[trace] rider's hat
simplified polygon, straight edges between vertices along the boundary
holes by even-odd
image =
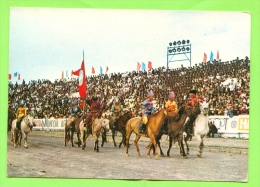
[[[99,99],[95,96],[93,96],[92,99],[93,101],[97,101]]]
[[[188,92],[191,93],[196,94],[197,92],[197,91],[193,89]]]
[[[154,94],[152,90],[150,92],[149,90],[147,97],[153,96]]]
[[[172,91],[171,91],[168,96],[168,98],[174,98],[175,97],[175,93]]]
[[[21,100],[20,105],[21,106],[25,104],[25,101],[23,100]]]

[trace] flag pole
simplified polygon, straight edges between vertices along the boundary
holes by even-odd
[[[84,99],[83,113],[83,122],[85,122],[86,106],[86,95]],[[83,52],[83,63],[85,63],[84,60],[84,49]],[[87,76],[85,75],[84,75],[85,77]],[[84,67],[85,69],[85,66]],[[85,70],[84,71],[85,73]],[[86,84],[87,84],[87,83],[86,82]]]

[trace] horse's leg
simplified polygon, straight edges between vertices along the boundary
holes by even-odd
[[[14,140],[13,129],[11,129],[11,143],[14,143]]]
[[[114,147],[117,147],[115,140],[114,136],[115,138],[115,129],[113,129],[112,132],[112,138],[114,143]]]
[[[22,136],[22,134],[21,130],[18,130],[18,134],[17,132],[18,139],[17,137],[18,141],[18,143],[21,147]]]
[[[14,147],[17,147],[17,143],[18,139],[17,141],[18,137],[17,133],[18,135],[18,133],[16,128],[14,128],[13,131],[13,143]]]
[[[28,148],[27,141],[27,136],[28,134],[24,132],[22,132],[24,139],[24,147],[27,148]]]
[[[77,134],[78,143],[78,147],[80,147],[81,143],[80,136],[80,131],[78,131]]]
[[[169,135],[169,147],[167,152],[167,156],[170,157],[170,150],[172,146],[172,143],[173,139],[171,135]]]
[[[126,127],[126,135],[125,139],[126,143],[126,155],[129,156],[128,152],[129,146],[129,141],[132,131],[130,128],[131,127]]]
[[[186,154],[189,155],[189,146],[187,142],[188,142],[188,141],[192,136],[188,134],[189,135],[184,136],[184,140],[186,147],[186,151],[187,149]]]
[[[184,158],[188,158],[186,152],[185,154],[184,142],[185,142],[184,138],[183,133],[179,133],[178,138],[178,142],[180,149],[180,155],[184,157]]]
[[[199,135],[198,138],[200,142],[199,148],[200,148],[198,155],[198,157],[202,158],[200,157],[202,157],[203,147],[204,146],[203,139],[205,135]]]
[[[141,136],[136,134],[136,137],[134,141],[135,147],[136,147],[137,155],[140,156],[140,151],[138,146],[138,142]]]
[[[64,146],[67,146],[67,131],[65,127],[64,134]]]
[[[70,129],[70,132],[71,136],[70,134],[70,139],[72,147],[74,147],[73,137],[74,135],[74,130],[72,129]]]
[[[150,136],[151,141],[151,145],[155,146],[154,147],[155,153],[154,154],[157,159],[159,157],[157,144],[155,136]],[[147,156],[150,157],[151,146],[150,145],[147,152]]]
[[[81,134],[80,138],[81,136],[82,150],[84,150],[86,146],[86,132],[84,129],[82,132],[81,130]]]
[[[163,135],[158,135],[156,138],[156,142],[160,150],[160,155],[163,156],[164,156],[164,154],[161,148],[160,144],[160,140],[162,136]],[[153,152],[155,155],[155,148],[153,148]]]

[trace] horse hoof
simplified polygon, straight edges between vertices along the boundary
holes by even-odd
[[[151,158],[150,155],[147,155],[148,158]]]
[[[155,158],[158,159],[161,157],[157,154],[156,156],[155,154]]]
[[[127,154],[126,152],[126,156],[129,156],[128,152]]]
[[[202,155],[201,154],[197,154],[198,157],[202,158]]]
[[[184,156],[185,159],[189,159],[188,158],[187,154],[186,156]]]

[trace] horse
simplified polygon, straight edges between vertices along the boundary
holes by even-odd
[[[200,149],[197,155],[201,158],[202,156],[203,147],[204,145],[203,140],[206,136],[209,130],[208,122],[208,118],[209,104],[205,101],[201,103],[200,104],[200,110],[201,112],[197,117],[194,123],[194,137],[198,139],[200,143],[199,145],[199,149]]]
[[[7,131],[10,131],[12,127],[12,122],[15,118],[16,120],[16,115],[14,111],[12,109],[8,108],[8,122]]]
[[[29,133],[32,129],[33,126],[36,126],[34,122],[33,121],[34,118],[32,116],[28,115],[24,117],[21,122],[21,130],[18,130],[16,126],[17,120],[18,119],[16,119],[12,121],[11,136],[11,142],[13,143],[14,147],[17,147],[17,143],[19,145],[21,145],[21,140],[23,137],[24,141],[24,147],[27,148],[28,148],[27,139]]]
[[[121,142],[120,142],[118,147],[121,148],[121,146],[123,143],[125,147],[126,143],[125,144],[126,129],[126,122],[130,119],[135,116],[135,113],[132,111],[127,111],[127,112],[120,116],[114,124],[113,119],[114,118],[110,119],[110,128],[112,132],[112,137],[114,145],[114,147],[117,147],[115,140],[115,132],[118,131],[122,133],[122,138]]]
[[[129,146],[129,139],[131,135],[132,131],[134,131],[136,135],[135,141],[134,141],[137,152],[137,155],[140,156],[140,151],[138,146],[138,142],[141,136],[148,137],[150,138],[149,146],[148,147],[147,156],[150,157],[150,153],[152,144],[154,145],[155,149],[155,155],[157,159],[159,156],[157,150],[156,136],[157,136],[160,130],[162,125],[165,118],[166,117],[171,117],[175,114],[174,113],[170,113],[165,110],[165,108],[162,108],[160,111],[150,116],[147,124],[146,125],[147,134],[140,134],[139,131],[139,124],[141,120],[141,117],[134,117],[127,121],[126,126],[126,155],[129,156],[128,152]]]
[[[102,135],[103,131],[109,131],[110,129],[109,124],[109,120],[107,119],[100,118],[95,118],[91,125],[92,125],[92,134],[95,138],[94,147],[94,151],[95,151],[99,152],[99,148],[98,144],[99,140],[98,139],[101,133]],[[80,137],[82,145],[82,150],[84,150],[86,146],[86,140],[90,134],[89,130],[88,132],[86,125],[84,128],[84,124],[82,120],[79,125],[80,131],[81,136]]]
[[[170,136],[169,137],[169,147],[167,152],[167,156],[170,157],[170,150],[172,146],[172,141],[174,141],[174,144],[177,140],[180,148],[180,155],[184,157],[185,158],[187,158],[187,156],[184,149],[183,139],[184,125],[187,120],[191,116],[192,112],[192,108],[188,106],[186,107],[181,107],[178,112],[179,118],[173,117],[171,117],[167,119],[167,128],[165,131],[162,127],[159,133],[156,137],[156,141],[158,145],[160,151],[160,155],[164,156],[164,154],[161,148],[160,144],[160,140],[163,134]],[[154,147],[153,145],[152,147],[155,153]]]
[[[71,119],[72,119],[71,117],[67,119],[66,118],[64,133],[64,145],[67,146],[67,144],[70,140],[71,142],[72,147],[74,147],[73,137],[75,132],[77,133],[77,136],[78,141],[77,143],[79,148],[81,144],[80,137],[80,132],[79,125],[82,120],[83,122],[84,117],[82,116],[77,118],[76,118],[72,124]]]

